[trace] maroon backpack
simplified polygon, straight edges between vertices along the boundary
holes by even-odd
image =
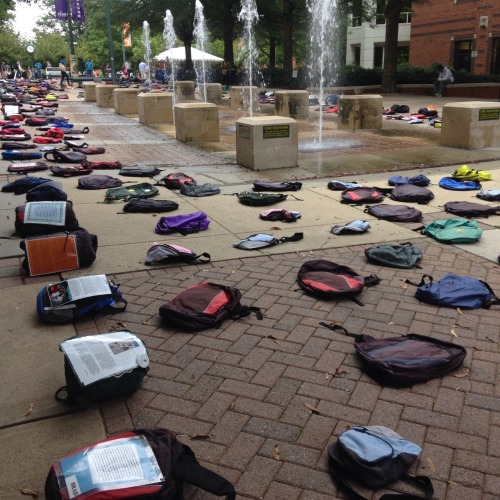
[[[193,178],[183,173],[171,173],[162,178],[158,183],[159,185],[163,184],[167,188],[172,190],[181,188],[181,185],[187,182],[195,182]]]
[[[424,216],[421,211],[413,207],[402,205],[378,204],[379,205],[367,206],[364,211],[364,212],[374,216],[379,219],[395,222],[420,222]]]
[[[341,203],[348,204],[381,203],[384,199],[384,195],[378,190],[374,188],[370,187],[354,187],[343,190],[341,194]]]

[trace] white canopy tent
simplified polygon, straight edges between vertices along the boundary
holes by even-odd
[[[185,50],[184,46],[168,49],[154,57],[155,60],[160,61],[164,61],[168,59],[173,60],[185,60]],[[217,61],[221,62],[224,60],[221,58],[216,56],[192,47],[191,50],[192,61]]]

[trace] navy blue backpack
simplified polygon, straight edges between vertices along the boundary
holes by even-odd
[[[482,187],[479,181],[463,180],[455,179],[451,177],[443,177],[439,182],[439,187],[450,190],[468,191],[469,190],[478,190]]]

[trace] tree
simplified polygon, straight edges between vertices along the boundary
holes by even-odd
[[[7,23],[13,18],[13,12],[15,4],[14,0],[0,0],[0,28],[4,29],[7,27]]]

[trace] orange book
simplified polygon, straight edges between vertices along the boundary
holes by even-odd
[[[76,237],[73,235],[62,235],[60,236],[49,236],[42,238],[29,239],[25,240],[27,260],[29,265],[30,275],[35,276],[60,272],[79,268],[79,264],[76,246]]]

